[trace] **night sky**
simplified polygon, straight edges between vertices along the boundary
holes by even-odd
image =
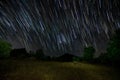
[[[82,53],[84,47],[88,46],[92,46],[91,45],[95,47],[96,51],[100,52],[104,51],[109,40],[112,35],[116,29],[120,28],[120,0],[0,0],[0,39],[6,40],[12,44],[13,48],[21,48],[26,47],[27,51],[34,50],[41,48],[43,49],[46,54],[53,55],[63,54],[67,52],[72,54],[79,55]]]

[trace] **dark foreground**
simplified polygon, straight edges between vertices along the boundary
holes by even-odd
[[[0,60],[0,80],[120,80],[119,73],[119,71],[114,68],[105,66],[89,64],[85,63],[75,62],[45,62],[34,60]]]

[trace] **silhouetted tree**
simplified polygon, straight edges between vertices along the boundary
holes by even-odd
[[[82,60],[82,58],[80,57],[74,56],[73,59],[73,61],[77,61],[77,62]]]
[[[112,39],[110,41],[108,45],[107,52],[107,58],[112,62],[119,62],[120,60],[120,29],[116,30],[116,32]]]
[[[6,58],[10,56],[11,46],[12,48],[11,44],[5,41],[0,40],[0,58]]]
[[[94,56],[95,50],[94,48],[90,46],[91,47],[85,47],[84,50],[83,59],[86,61],[92,61]]]

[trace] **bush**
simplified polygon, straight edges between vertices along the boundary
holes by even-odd
[[[8,42],[0,40],[0,60],[2,58],[6,58],[10,56],[11,46],[12,45],[8,43]]]
[[[78,62],[82,60],[82,58],[74,56],[73,59],[73,61]]]
[[[117,63],[115,62],[119,63],[120,59],[120,29],[116,30],[116,32],[114,36],[113,35],[113,39],[112,37],[108,45],[107,52],[107,58],[113,63]]]
[[[109,45],[108,43],[107,53],[104,53],[100,55],[97,59],[98,62],[104,64],[111,65],[112,64],[116,65],[120,65],[119,61],[120,63],[120,29],[119,29],[117,30],[116,30],[115,34],[113,36],[110,40]]]
[[[88,47],[84,48],[83,60],[84,59],[86,61],[92,61],[94,56],[95,50],[94,48],[90,46],[91,47]]]

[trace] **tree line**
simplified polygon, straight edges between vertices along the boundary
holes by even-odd
[[[84,61],[94,63],[110,64],[119,64],[120,60],[120,29],[116,30],[114,35],[113,36],[110,40],[108,44],[107,50],[106,51],[108,52],[104,53],[101,53],[99,57],[94,57],[95,52],[96,52],[94,47],[92,46],[85,47],[84,50],[83,56],[80,57],[72,55],[73,54],[65,53],[66,54],[58,57],[54,57],[46,56],[43,51],[44,50],[40,49],[35,52],[30,51],[28,54],[25,49],[18,49],[18,50],[16,49],[12,50],[12,48],[10,47],[12,47],[10,43],[6,42],[7,41],[0,40],[0,59],[3,59],[11,57],[20,58],[33,57],[39,60],[48,61],[52,60],[57,61]]]

